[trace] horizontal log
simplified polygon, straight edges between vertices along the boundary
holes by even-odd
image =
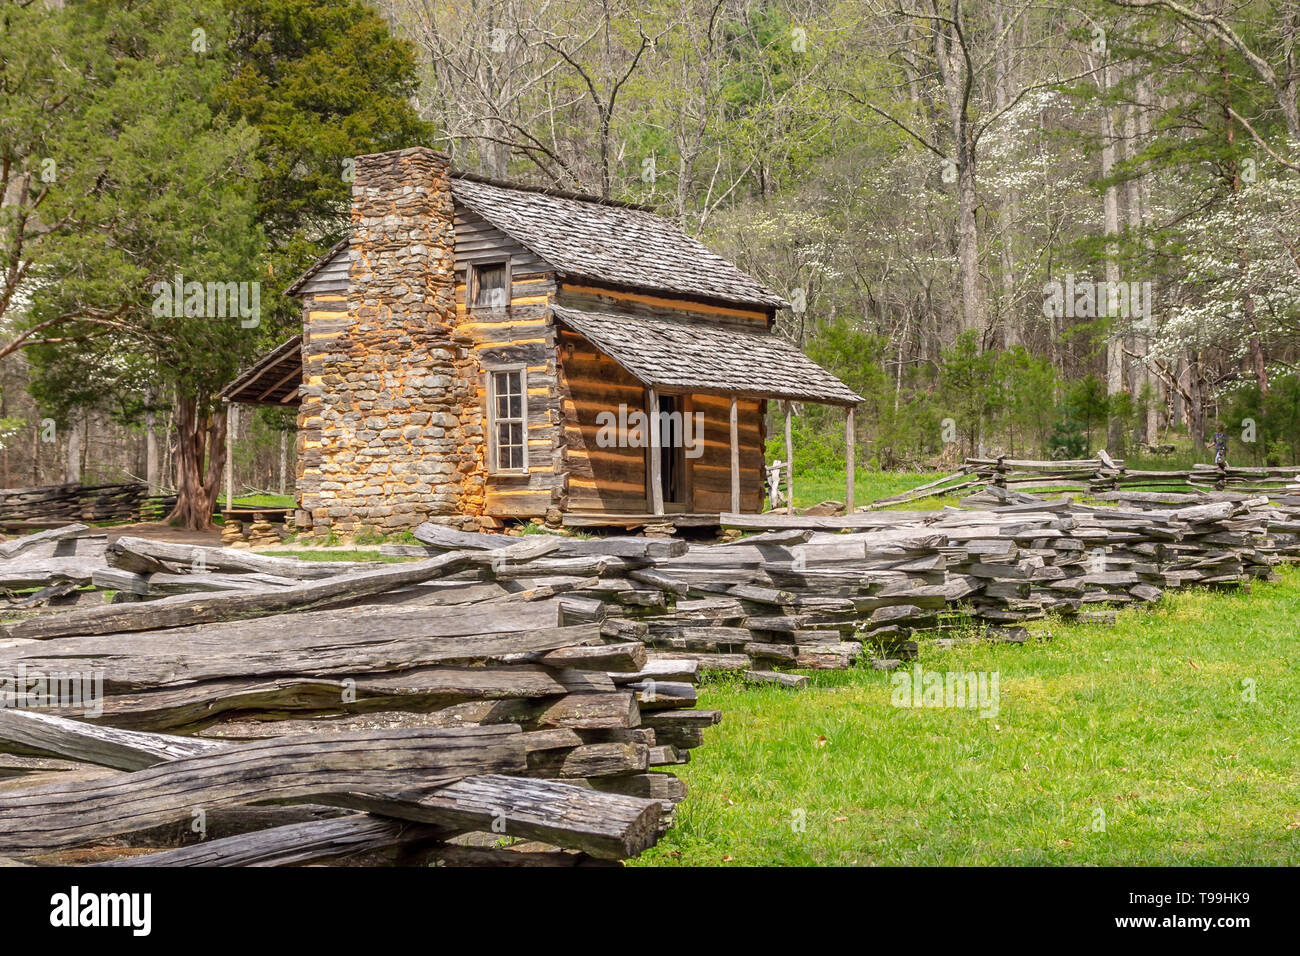
[[[227,574],[217,573],[174,574],[159,572],[144,574],[106,567],[94,569],[91,582],[96,588],[127,592],[144,597],[152,597],[200,592],[233,591],[261,588],[287,587],[299,583],[296,579],[260,573]]]
[[[582,539],[557,536],[556,556],[567,557],[598,555],[635,558],[668,558],[687,553],[687,543],[680,539],[659,539],[623,536]],[[417,527],[411,534],[426,545],[441,550],[466,548],[487,549],[509,547],[520,539],[508,535],[461,532],[439,524],[426,523]]]
[[[447,839],[457,832],[449,828],[360,814],[350,814],[334,819],[285,825],[198,843],[156,853],[135,855],[95,865],[102,867],[260,867],[305,865],[346,860],[361,854]]]
[[[636,672],[642,669],[646,662],[646,649],[642,643],[621,643],[589,646],[569,646],[544,653],[538,659],[540,663],[552,667],[577,668],[600,671]]]
[[[218,548],[184,544],[134,536],[121,536],[106,548],[105,561],[111,567],[135,573],[199,573],[208,572],[260,573],[297,580],[315,580],[384,567],[380,562],[337,562],[304,560],[260,554],[242,549]]]
[[[458,828],[487,831],[503,836],[537,840],[557,846],[578,850],[602,859],[623,859],[636,856],[656,842],[662,807],[658,800],[612,793],[594,792],[589,788],[552,780],[530,779],[493,774],[466,778],[417,798],[366,800],[367,808],[392,817]]]
[[[90,585],[95,570],[102,567],[102,559],[90,556],[77,556],[38,558],[27,556],[0,562],[0,587],[12,590],[46,586],[59,582],[72,582],[80,586]]]
[[[84,524],[74,523],[57,528],[49,529],[22,536],[0,544],[0,561],[8,561],[26,552],[54,543],[83,536],[90,532],[90,528]]]
[[[437,787],[472,774],[522,771],[527,768],[522,736],[516,726],[451,730],[388,731],[354,734],[322,740],[287,739],[232,746],[221,751],[167,762],[105,781],[48,785],[0,793],[0,850],[26,851],[66,847],[189,818],[194,807],[213,809],[273,799],[292,802],[322,802],[329,798],[396,788]]]
[[[68,612],[64,614],[0,625],[0,635],[13,638],[38,639],[119,633],[261,617],[281,612],[308,610],[328,601],[374,594],[431,580],[478,563],[527,560],[553,550],[551,543],[524,541],[500,552],[453,552],[430,560],[335,576],[280,589],[203,595],[179,595],[139,605],[119,605]]]
[[[0,743],[21,745],[36,751],[121,770],[137,770],[161,762],[212,753],[222,748],[221,744],[197,739],[135,732],[90,724],[40,712],[0,709]]]
[[[259,620],[239,627],[226,623],[179,631],[165,639],[146,639],[136,635],[87,637],[0,648],[0,674],[12,673],[18,665],[47,674],[102,672],[107,692],[153,689],[193,681],[287,677],[348,677],[441,664],[513,659],[600,641],[600,625],[547,626],[560,615],[557,603],[541,602],[509,609],[533,614],[532,619],[476,608],[458,609],[391,608],[381,616],[359,610]]]

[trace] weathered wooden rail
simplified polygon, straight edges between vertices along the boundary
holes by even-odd
[[[1235,586],[1271,576],[1274,563],[1300,558],[1300,498],[1235,495],[1128,495],[1115,507],[1086,506],[1005,491],[1016,503],[967,510],[862,512],[837,516],[723,514],[724,525],[761,533],[727,544],[678,544],[677,553],[652,557],[604,557],[598,567],[551,555],[534,564],[529,586],[564,586],[569,601],[587,600],[604,611],[607,629],[617,617],[651,647],[651,661],[660,656],[690,657],[707,669],[740,671],[753,681],[794,681],[778,669],[850,667],[865,651],[882,661],[911,655],[918,634],[937,636],[978,625],[990,639],[1024,641],[1023,622],[1055,613],[1098,622],[1113,619],[1114,607],[1157,601],[1165,589],[1195,585]],[[415,532],[424,547],[389,547],[388,551],[429,555],[467,547],[500,548],[508,536],[459,534],[428,524]],[[621,539],[594,539],[565,546],[591,553]],[[409,600],[425,600],[449,583],[412,591]],[[597,580],[585,583],[576,575],[593,573]]]
[[[72,484],[0,489],[0,526],[11,528],[65,522],[130,521],[154,520],[165,515],[175,503],[175,496],[149,496],[146,484],[138,482],[93,485]]]
[[[0,856],[35,864],[101,862],[110,865],[299,865],[320,862],[592,866],[638,855],[666,830],[686,787],[665,769],[684,762],[720,714],[695,709],[699,664],[689,658],[651,663],[634,627],[567,593],[568,587],[525,582],[532,562],[621,560],[557,538],[508,538],[505,547],[461,549],[403,564],[328,564],[123,537],[101,552],[86,585],[114,588],[126,577],[136,588],[117,592],[118,603],[71,609],[27,608],[5,623],[0,651],[1,765],[10,778],[0,790]],[[13,675],[97,676],[95,701],[31,700]],[[67,532],[12,546],[4,565],[34,565],[71,539]],[[674,552],[678,543],[643,540],[611,548],[632,555]],[[191,828],[194,807],[205,812],[202,838]]]
[[[898,494],[876,500],[866,507],[872,510],[908,503],[930,497],[945,496],[972,489],[990,490],[996,496],[996,489],[1080,491],[1094,494],[1128,488],[1162,488],[1182,484],[1192,489],[1221,491],[1230,490],[1278,494],[1288,490],[1300,490],[1300,466],[1262,467],[1237,467],[1198,464],[1189,469],[1144,470],[1127,468],[1124,459],[1113,459],[1104,451],[1095,459],[1043,461],[1000,458],[967,458],[959,471]],[[996,504],[1005,502],[1005,497],[975,498],[974,504]]]

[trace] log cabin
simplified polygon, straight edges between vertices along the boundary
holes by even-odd
[[[788,447],[791,402],[815,402],[846,408],[849,440],[858,395],[771,330],[784,299],[645,207],[451,173],[448,157],[425,147],[357,157],[349,235],[288,288],[302,303],[302,332],[261,358],[221,392],[225,402],[298,407],[296,525],[303,534],[391,531],[431,520],[466,529],[499,527],[515,518],[573,525],[717,524],[720,512],[758,512],[764,508],[767,402],[783,402]]]

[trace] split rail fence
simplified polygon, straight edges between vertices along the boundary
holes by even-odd
[[[1113,459],[1103,450],[1096,459],[1044,461],[1001,458],[967,458],[960,470],[902,493],[878,499],[866,507],[873,510],[976,489],[994,489],[1079,491],[1093,494],[1126,488],[1169,489],[1186,485],[1190,490],[1213,491],[1233,490],[1278,493],[1290,490],[1300,491],[1300,466],[1266,467],[1236,467],[1198,464],[1189,469],[1145,470],[1127,468],[1123,459]]]
[[[156,520],[167,514],[175,503],[175,496],[149,496],[146,484],[134,482],[96,485],[68,484],[19,488],[0,489],[0,526],[15,528],[33,525],[88,521],[131,521]]]
[[[566,543],[557,538],[513,538],[501,550],[459,550],[417,562],[360,564],[308,561],[122,537],[111,544],[76,526],[8,542],[0,554],[0,573],[9,589],[40,587],[11,604],[0,633],[0,763],[9,779],[0,790],[0,856],[30,864],[177,865],[294,865],[319,862],[547,866],[599,865],[635,856],[660,839],[686,789],[666,768],[684,763],[720,714],[696,708],[697,661],[649,659],[645,643],[563,588],[517,584]],[[33,686],[83,688],[83,699],[40,698]],[[658,543],[642,539],[629,553],[644,553]]]
[[[1098,491],[1105,505],[1040,499],[1014,488],[989,485],[966,500],[977,507],[822,516],[725,514],[722,523],[753,535],[713,545],[668,538],[472,534],[429,523],[415,530],[418,545],[383,546],[404,563],[313,561],[123,537],[112,543],[80,525],[0,543],[0,584],[11,596],[0,618],[0,745],[0,855],[28,863],[223,865],[317,862],[584,865],[633,857],[658,840],[686,789],[669,768],[685,762],[721,714],[697,707],[700,672],[732,671],[749,681],[797,688],[809,680],[788,670],[849,667],[865,657],[885,669],[916,653],[918,641],[1031,640],[1024,623],[1052,614],[1105,623],[1123,606],[1156,602],[1166,590],[1190,586],[1237,588],[1272,578],[1279,562],[1300,560],[1300,495],[1239,492]],[[83,701],[31,709],[12,676],[99,673],[103,689],[92,714]],[[194,836],[194,808],[204,810],[204,840]]]

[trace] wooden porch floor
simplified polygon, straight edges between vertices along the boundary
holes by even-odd
[[[700,527],[721,526],[720,513],[670,513],[657,515],[649,513],[593,512],[565,512],[562,520],[564,527],[620,527],[631,528],[657,524],[671,524],[678,527]]]

